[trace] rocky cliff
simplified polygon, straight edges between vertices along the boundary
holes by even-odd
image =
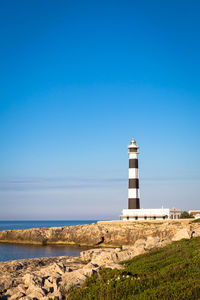
[[[150,237],[154,239],[155,238],[161,243],[174,241],[183,238],[190,238],[191,235],[198,236],[200,235],[200,223],[194,223],[194,221],[190,219],[191,220],[147,221],[126,222],[122,221],[103,222],[99,222],[96,224],[75,226],[48,228],[38,228],[22,230],[8,230],[0,231],[0,242],[15,243],[42,244],[70,244],[87,246],[98,247],[118,247],[124,245],[134,245],[137,240],[141,239],[146,240]]]

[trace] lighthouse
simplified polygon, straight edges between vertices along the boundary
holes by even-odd
[[[139,180],[138,157],[139,151],[139,147],[136,143],[135,139],[133,137],[128,147],[129,162],[128,177],[128,209],[123,209],[120,217],[123,221],[150,220],[155,220],[176,219],[180,219],[181,210],[174,208],[171,209],[167,208],[140,208],[140,197]]]
[[[128,209],[139,209],[140,207],[140,200],[139,181],[139,176],[138,161],[139,147],[136,143],[135,139],[133,137],[128,147],[129,162],[128,179]]]

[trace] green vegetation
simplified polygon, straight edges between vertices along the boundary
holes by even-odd
[[[200,223],[200,218],[199,218],[197,220],[196,218],[193,222],[192,220],[192,223]]]
[[[188,300],[200,299],[200,238],[194,238],[190,240],[182,240],[178,242],[175,242],[163,248],[153,250],[149,253],[138,256],[128,261],[122,262],[124,269],[120,270],[103,269],[97,274],[95,274],[88,278],[82,287],[73,287],[67,298],[69,300],[135,300],[173,299]]]
[[[189,214],[187,211],[183,211],[180,216],[180,219],[183,219],[194,218],[194,216]]]

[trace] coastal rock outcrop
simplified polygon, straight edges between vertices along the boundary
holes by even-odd
[[[15,243],[42,244],[70,244],[95,247],[120,247],[123,245],[133,245],[137,240],[144,239],[146,240],[148,237],[157,238],[159,243],[164,241],[168,242],[178,240],[182,238],[189,238],[194,231],[196,236],[200,235],[200,223],[194,223],[190,220],[166,220],[164,221],[146,221],[126,222],[122,221],[100,222],[96,224],[48,228],[37,228],[22,230],[8,230],[0,231],[0,242]]]
[[[86,278],[96,272],[102,267],[117,268],[122,268],[122,266],[118,264],[119,261],[131,258],[140,253],[133,248],[129,249],[127,248],[123,250],[119,248],[115,249],[98,249],[94,249],[83,251],[79,257],[65,257],[45,258],[41,258],[22,260],[18,260],[7,262],[0,262],[0,299],[4,300],[11,299],[35,300],[40,299],[47,300],[50,298],[55,298],[59,300],[64,299],[71,287],[75,285],[79,286],[83,284]]]
[[[71,287],[75,285],[79,286],[83,284],[87,277],[96,272],[103,267],[116,268],[123,268],[122,265],[117,264],[121,261],[133,258],[133,257],[146,252],[157,245],[157,238],[150,238],[138,240],[133,246],[124,246],[122,248],[99,248],[82,251],[79,257],[66,257],[40,258],[20,260],[16,260],[8,262],[0,262],[0,299],[4,300],[11,299],[35,300],[38,299],[48,300],[50,298],[55,298],[59,300],[64,299]]]

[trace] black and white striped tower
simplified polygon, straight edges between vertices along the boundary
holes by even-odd
[[[128,147],[129,161],[129,177],[128,196],[128,208],[131,209],[139,209],[140,207],[140,200],[139,181],[139,177],[138,162],[139,146],[136,145],[136,142],[134,138],[133,137]]]

